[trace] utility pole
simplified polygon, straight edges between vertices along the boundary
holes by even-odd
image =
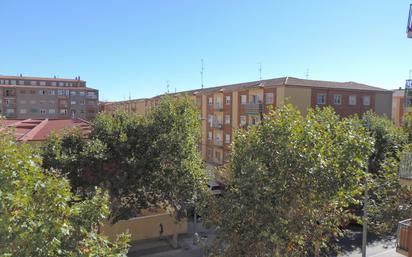
[[[367,167],[365,170],[365,186],[364,190],[365,190],[364,194],[363,213],[363,223],[362,242],[362,257],[366,257],[367,236],[367,229],[368,215],[367,211],[368,195],[368,166],[369,168],[368,164]],[[367,118],[363,121],[365,122],[365,126],[368,132],[369,132],[370,126],[370,122]]]

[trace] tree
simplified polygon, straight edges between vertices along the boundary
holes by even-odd
[[[113,115],[101,114],[94,120],[89,140],[82,139],[80,133],[72,132],[60,137],[55,135],[49,139],[43,150],[44,167],[58,169],[70,179],[73,189],[86,196],[92,192],[95,186],[99,186],[109,191],[113,221],[124,219],[135,216],[142,209],[158,205],[165,206],[172,209],[178,219],[186,215],[186,210],[193,202],[196,195],[201,195],[207,182],[200,154],[197,150],[197,145],[200,134],[200,121],[196,106],[188,97],[163,97],[159,106],[155,107],[146,117],[137,117],[121,112],[117,112]]]
[[[247,131],[242,130],[235,136],[231,160],[227,171],[230,175],[225,196],[209,203],[203,214],[208,223],[218,227],[217,238],[214,245],[214,253],[219,256],[306,256],[310,254],[320,255],[321,249],[327,248],[331,239],[341,233],[340,225],[352,218],[347,206],[356,201],[356,197],[360,192],[358,184],[363,177],[373,140],[367,136],[366,131],[359,119],[341,119],[329,108],[310,110],[304,118],[295,107],[287,105],[267,115],[260,126],[253,126]]]
[[[372,153],[369,159],[368,171],[370,175],[368,184],[369,190],[368,213],[368,224],[372,231],[378,234],[384,235],[393,232],[396,228],[399,221],[409,217],[410,213],[410,207],[412,203],[412,192],[407,187],[403,186],[399,183],[398,173],[399,167],[400,155],[405,148],[409,148],[408,143],[408,133],[400,127],[396,127],[391,120],[386,117],[379,116],[372,112],[367,112],[362,119],[367,122],[368,129],[375,142]]]
[[[115,243],[98,234],[98,227],[103,219],[108,216],[108,195],[97,189],[95,195],[82,201],[71,193],[68,181],[52,171],[44,171],[41,167],[41,159],[30,150],[28,145],[15,142],[11,135],[0,131],[0,256],[108,256],[115,257],[126,256],[128,249],[127,236],[121,236]]]

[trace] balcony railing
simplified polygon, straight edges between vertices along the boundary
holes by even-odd
[[[219,146],[223,146],[223,140],[221,140],[215,139],[214,141],[214,145]]]
[[[249,103],[244,105],[245,111],[246,114],[253,115],[257,115],[263,112],[263,105],[260,103]]]
[[[212,127],[218,129],[222,129],[223,127],[223,126],[222,122],[217,121],[213,121],[211,125]]]
[[[410,219],[408,219],[406,220],[400,221],[398,224],[397,234],[396,249],[397,252],[405,255],[406,257],[408,253],[408,233],[410,225]]]
[[[403,153],[401,159],[399,166],[399,178],[402,179],[412,180],[412,152],[405,152],[407,153]]]
[[[214,103],[214,107],[213,105],[214,110],[219,111],[223,111],[223,104],[221,103]]]

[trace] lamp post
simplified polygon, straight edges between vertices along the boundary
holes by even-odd
[[[366,257],[367,234],[367,212],[368,192],[368,182],[367,180],[368,164],[367,167],[365,171],[365,183],[364,187],[365,192],[364,193],[363,212],[363,223],[362,242],[362,257]],[[364,122],[366,130],[369,132],[370,124],[369,119],[368,119],[364,117]]]

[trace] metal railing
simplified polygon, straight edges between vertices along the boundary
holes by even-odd
[[[397,232],[396,249],[399,252],[408,252],[408,233],[411,219],[407,219],[407,220],[400,221],[398,224]]]
[[[211,127],[218,129],[222,129],[223,127],[223,126],[222,122],[217,121],[213,121],[211,125]]]
[[[405,152],[407,153],[403,153],[401,159],[399,166],[399,178],[404,179],[411,179],[412,181],[412,152]]]
[[[221,103],[214,103],[213,107],[214,109],[214,110],[218,111],[222,111],[223,109],[223,104]]]
[[[263,112],[263,107],[262,103],[247,103],[249,104],[245,104],[244,109],[245,107],[245,113],[247,114],[254,115],[261,114],[259,113]]]

